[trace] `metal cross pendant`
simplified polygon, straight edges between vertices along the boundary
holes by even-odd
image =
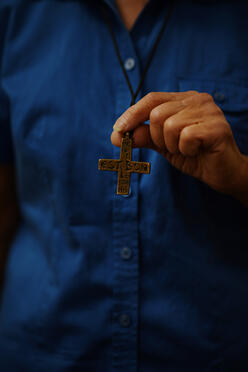
[[[128,195],[129,193],[130,181],[130,177],[131,173],[139,173],[150,174],[150,163],[146,162],[140,162],[132,161],[132,140],[129,132],[126,132],[122,140],[120,155],[120,159],[99,159],[98,169],[106,171],[118,171],[117,195]]]

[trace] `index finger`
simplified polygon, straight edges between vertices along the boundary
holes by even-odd
[[[139,124],[149,119],[150,113],[154,108],[163,103],[182,100],[197,92],[191,91],[186,92],[153,92],[149,93],[141,99],[135,104],[128,108],[117,120],[113,128],[116,131],[120,132],[131,131],[135,129]]]

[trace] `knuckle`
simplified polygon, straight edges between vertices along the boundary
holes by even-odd
[[[185,126],[181,132],[181,138],[185,141],[189,141],[191,138],[191,131],[190,126],[187,126],[186,128]]]
[[[218,115],[222,113],[221,109],[215,104],[211,102],[211,103],[206,106],[206,110],[209,115]]]
[[[153,109],[150,113],[150,121],[154,123],[155,124],[159,122],[161,117],[161,112],[160,108],[157,107]]]
[[[164,123],[165,128],[167,131],[171,131],[172,130],[174,125],[174,121],[173,118],[169,117],[171,118],[166,119]]]
[[[192,95],[184,100],[187,105],[193,105],[191,106],[206,104],[211,103],[213,102],[213,98],[209,93],[201,92],[194,92],[196,93]]]
[[[199,94],[199,99],[204,102],[214,101],[213,100],[213,98],[211,94],[204,92],[200,93]]]
[[[157,93],[155,92],[150,92],[146,95],[146,99],[150,102],[150,101],[154,101],[156,99],[157,95]]]
[[[223,114],[221,109],[217,106],[216,105],[216,104],[212,102],[209,102],[203,106],[201,110],[202,116],[203,114],[205,118],[214,118],[219,119],[223,118]]]
[[[195,90],[189,90],[187,93],[190,95],[195,95],[199,94],[199,92]]]

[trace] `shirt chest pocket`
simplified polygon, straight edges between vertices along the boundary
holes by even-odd
[[[205,92],[211,94],[216,104],[221,108],[224,113],[226,118],[232,129],[234,137],[242,154],[248,155],[248,87],[241,85],[216,80],[212,81],[202,80],[192,80],[184,79],[179,81],[179,90],[182,91],[195,90],[199,92]]]

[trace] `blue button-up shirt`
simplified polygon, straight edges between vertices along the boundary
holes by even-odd
[[[98,1],[22,1],[15,4],[1,0],[0,11],[1,92],[0,97],[0,143],[1,163],[15,163],[18,196],[21,212],[21,223],[10,248],[0,309],[0,372],[162,372],[235,371],[248,370],[248,279],[247,208],[231,197],[218,193],[199,181],[178,171],[156,152],[146,149],[134,149],[133,160],[151,161],[151,175],[131,175],[131,191],[128,197],[116,196],[116,173],[98,171],[98,158],[118,158],[120,150],[111,145],[110,136],[114,122],[131,103],[130,93],[121,69]],[[210,93],[225,114],[241,152],[248,155],[248,2],[230,1],[185,1],[177,3],[146,77],[139,99],[150,91],[182,91],[193,90]],[[113,28],[130,81],[135,89],[169,6],[168,1],[150,0],[129,34],[124,26],[113,1],[106,0]]]

